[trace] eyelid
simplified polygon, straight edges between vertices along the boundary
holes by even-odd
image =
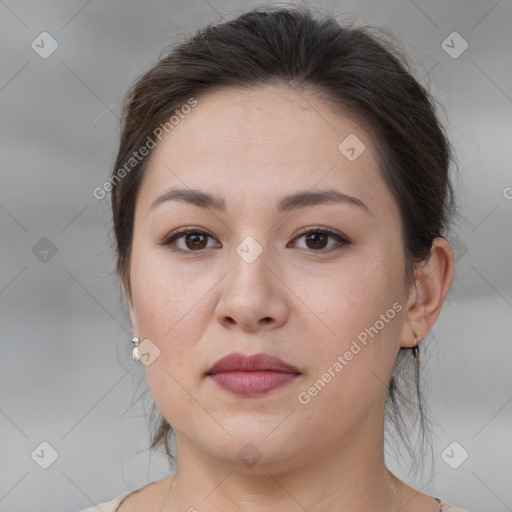
[[[294,239],[305,234],[312,232],[318,232],[327,234],[343,239],[347,242],[349,241],[347,236],[346,236],[341,232],[334,230],[330,228],[319,226],[307,226],[299,231],[295,236]]]

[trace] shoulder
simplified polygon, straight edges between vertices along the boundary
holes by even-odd
[[[158,510],[158,505],[161,505],[168,491],[173,475],[168,477],[148,484],[141,488],[123,493],[108,501],[80,511],[78,512],[123,512],[133,510]]]
[[[123,500],[131,494],[137,491],[128,491],[118,496],[107,502],[101,503],[89,508],[79,511],[80,512],[98,512],[98,510],[102,512],[116,512],[119,506]]]
[[[468,512],[446,501],[442,500],[441,501],[441,511],[444,512]]]

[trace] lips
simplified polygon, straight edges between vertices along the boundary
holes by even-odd
[[[222,388],[233,393],[247,396],[264,394],[291,382],[300,375],[299,369],[269,354],[261,353],[250,355],[245,355],[241,353],[231,353],[217,361],[210,369],[206,375]]]
[[[207,373],[212,374],[237,371],[251,372],[262,371],[273,371],[285,373],[300,373],[297,368],[273,356],[263,353],[254,354],[249,356],[234,352],[218,360],[210,369]]]

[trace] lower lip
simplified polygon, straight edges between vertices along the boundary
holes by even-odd
[[[237,394],[247,396],[265,394],[289,383],[300,375],[293,373],[288,373],[273,371],[257,371],[253,372],[237,371],[220,373],[210,375],[212,380],[225,390]]]

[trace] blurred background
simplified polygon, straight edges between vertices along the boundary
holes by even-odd
[[[114,270],[109,217],[109,198],[95,199],[92,191],[107,180],[116,156],[119,133],[120,101],[132,81],[155,63],[164,47],[179,42],[205,24],[229,19],[263,2],[218,0],[163,1],[77,0],[58,1],[0,0],[0,79],[2,180],[0,190],[0,214],[2,249],[0,277],[0,314],[2,347],[0,373],[0,512],[69,512],[87,508],[166,476],[171,470],[163,455],[149,453],[148,413],[152,404],[142,366],[131,362],[131,327]],[[375,25],[391,31],[402,44],[421,79],[444,107],[439,114],[456,149],[460,174],[455,178],[462,218],[450,240],[456,253],[455,280],[439,321],[426,341],[426,370],[430,416],[436,426],[434,467],[431,474],[409,475],[407,464],[391,458],[390,465],[395,474],[427,493],[441,497],[471,511],[504,512],[512,509],[512,338],[512,174],[511,170],[512,70],[510,63],[512,8],[510,0],[452,1],[399,0],[304,2],[310,6],[344,19],[355,18],[357,25]]]

